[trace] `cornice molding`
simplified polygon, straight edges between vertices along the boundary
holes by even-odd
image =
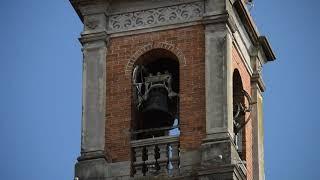
[[[107,13],[106,12],[111,1],[112,0],[69,0],[69,1],[75,10],[82,22],[84,21],[84,17],[86,14],[85,10],[83,10],[84,7],[88,7],[90,6],[97,5],[101,7],[99,8],[92,8],[93,10],[91,11],[99,11],[101,14],[101,10],[103,13]],[[93,13],[91,12],[90,12],[88,13]],[[103,5],[105,6],[100,6]]]
[[[259,35],[259,33],[257,29],[251,16],[250,16],[248,11],[245,5],[242,0],[238,0],[234,2],[234,6],[245,28],[249,36],[249,37],[254,45],[258,45]]]
[[[267,61],[272,61],[276,59],[276,58],[270,45],[266,37],[264,36],[260,36],[260,35],[252,18],[246,7],[246,6],[242,0],[237,0],[234,2],[234,6],[246,30],[248,35],[254,46],[262,46],[262,49],[265,54],[267,58]]]
[[[264,36],[260,36],[259,39],[260,44],[266,56],[268,62],[269,61],[273,61],[277,58],[276,57],[267,38]]]

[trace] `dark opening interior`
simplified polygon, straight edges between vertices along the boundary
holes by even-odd
[[[133,139],[142,139],[163,136],[168,135],[169,132],[175,121],[179,121],[179,63],[175,55],[165,50],[156,49],[158,50],[153,50],[143,55],[137,62],[134,67],[133,82],[133,113],[132,128],[135,133],[133,133]]]
[[[245,97],[243,91],[243,86],[240,74],[238,70],[236,69],[233,74],[233,109],[234,123],[235,143],[237,147],[238,152],[242,160],[245,160],[245,127],[241,127],[241,125],[243,125],[245,121],[245,113],[243,109],[245,105]]]

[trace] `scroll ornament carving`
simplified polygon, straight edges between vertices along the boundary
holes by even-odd
[[[127,13],[122,14],[112,15],[109,20],[109,30],[114,31],[123,31],[127,30],[138,29],[148,27],[178,23],[188,22],[200,19],[202,16],[204,10],[202,2],[194,2],[192,3],[182,4],[174,6],[164,7],[153,9],[139,11]]]

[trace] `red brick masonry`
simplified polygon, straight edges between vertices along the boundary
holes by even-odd
[[[237,69],[239,71],[242,81],[243,85],[243,89],[249,93],[249,96],[251,93],[251,78],[249,73],[246,67],[245,66],[244,61],[240,56],[238,50],[233,46],[232,52],[233,70]],[[244,133],[245,139],[244,148],[245,159],[247,163],[247,179],[250,180],[252,179],[252,162],[252,119],[246,124]],[[247,121],[248,116],[247,114],[246,119]]]
[[[107,93],[106,136],[106,155],[112,162],[116,162],[130,160],[130,134],[129,132],[131,124],[131,73],[134,62],[139,56],[152,49],[160,48],[168,50],[177,56],[179,60],[180,78],[180,120],[181,126],[180,145],[183,150],[198,149],[205,134],[205,87],[204,34],[204,27],[200,25],[183,28],[120,37],[111,38],[108,48],[107,63]]]

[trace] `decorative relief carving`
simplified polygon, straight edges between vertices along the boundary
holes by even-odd
[[[84,16],[84,20],[85,30],[94,30],[99,27],[100,23],[104,22],[101,20],[100,19],[99,15],[86,15],[88,16]]]
[[[110,16],[109,21],[109,30],[113,32],[123,31],[142,28],[179,23],[188,22],[200,19],[202,17],[204,9],[203,6],[204,6],[202,0],[201,2],[197,2],[182,4],[174,6],[164,7],[146,10],[138,11],[127,13],[114,15]]]
[[[99,23],[99,21],[97,20],[92,20],[85,23],[85,24],[88,29],[94,30],[96,27],[97,29],[97,27]]]

